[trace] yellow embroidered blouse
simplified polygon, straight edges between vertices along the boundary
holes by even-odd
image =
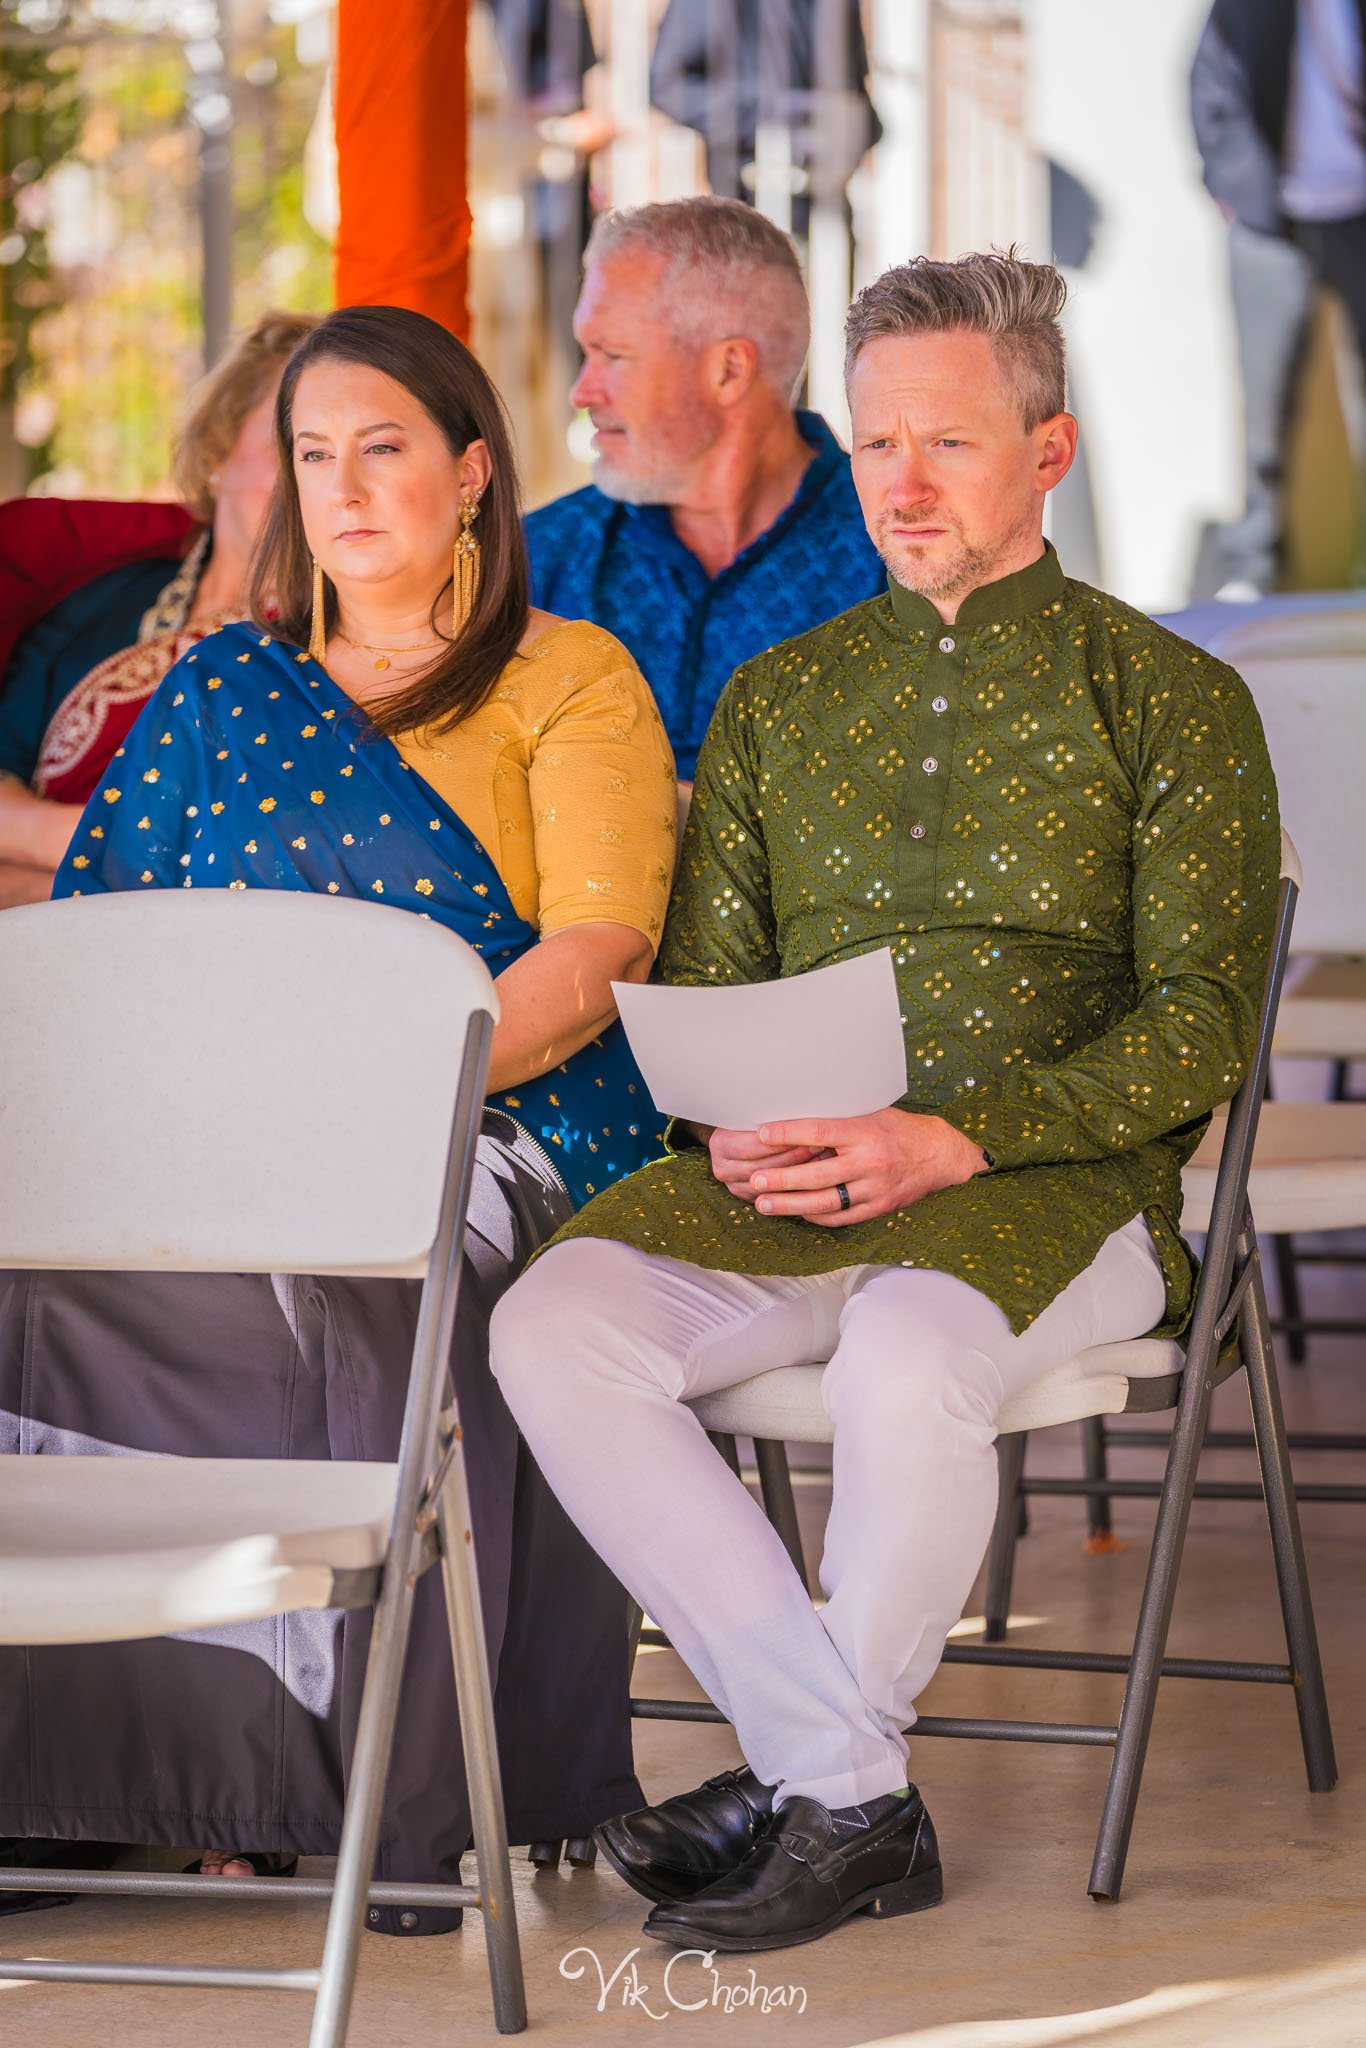
[[[621,922],[643,933],[657,950],[673,874],[677,811],[672,751],[648,685],[623,644],[589,621],[562,619],[511,660],[485,703],[450,732],[405,734],[395,741],[404,760],[444,798],[486,848],[518,912],[543,935],[588,922]]]

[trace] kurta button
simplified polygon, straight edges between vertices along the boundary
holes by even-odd
[[[947,698],[941,695],[935,697],[932,701],[932,708],[935,713],[942,715],[949,708]]]
[[[949,635],[944,635],[938,642],[939,650],[947,654],[955,651],[956,643],[955,639]]]
[[[939,764],[937,758],[931,756],[925,758],[922,762],[922,770],[928,774],[932,774],[936,772]]]
[[[926,828],[921,824],[916,824],[910,827],[910,836],[914,839],[919,840],[925,836]]]

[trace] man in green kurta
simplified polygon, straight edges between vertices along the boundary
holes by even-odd
[[[1186,1325],[1193,1270],[1180,1236],[1180,1172],[1215,1106],[1235,1092],[1253,1045],[1280,863],[1276,795],[1258,719],[1239,677],[1127,606],[1069,579],[1041,535],[1045,497],[1071,464],[1077,427],[1065,410],[1060,278],[1051,267],[997,255],[904,265],[871,285],[850,310],[847,355],[855,479],[865,518],[889,570],[889,592],[747,663],[726,687],[705,745],[659,966],[665,980],[705,986],[770,979],[890,946],[901,998],[910,1085],[903,1101],[871,1117],[701,1133],[586,1206],[505,1299],[493,1322],[493,1364],[524,1434],[570,1512],[734,1724],[747,1766],[599,1831],[613,1865],[655,1904],[645,1931],[689,1948],[763,1949],[811,1939],[854,1912],[903,1913],[937,1902],[943,1887],[933,1829],[906,1772],[905,1731],[977,1571],[995,1510],[994,1422],[1004,1402],[1085,1346]],[[827,1360],[821,1392],[834,1424],[833,1491],[817,1613],[760,1508],[714,1452],[684,1401],[773,1367]]]

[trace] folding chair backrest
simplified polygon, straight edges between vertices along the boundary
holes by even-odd
[[[1208,1336],[1216,1321],[1224,1317],[1236,1246],[1247,1214],[1247,1192],[1257,1128],[1268,1075],[1275,1023],[1302,887],[1302,869],[1297,845],[1282,827],[1279,900],[1261,1000],[1256,1044],[1243,1080],[1228,1106],[1187,1350]]]
[[[1287,658],[1322,655],[1366,657],[1366,593],[1353,591],[1285,596],[1264,601],[1246,611],[1220,606],[1223,624],[1200,643],[1236,668],[1244,657]]]
[[[1361,794],[1366,785],[1366,604],[1359,609],[1300,610],[1243,619],[1210,640],[1210,649],[1243,676],[1260,712],[1279,789],[1282,820],[1295,839],[1304,868],[1304,889],[1295,922],[1292,951],[1303,954],[1366,955],[1366,892],[1360,885],[1366,866],[1366,811]]]
[[[0,917],[0,1265],[77,1269],[421,1273],[437,1230],[467,1025],[477,1010],[498,1016],[492,981],[475,952],[436,923],[378,905],[281,890],[111,894],[11,910]]]

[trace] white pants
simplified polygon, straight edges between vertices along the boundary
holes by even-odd
[[[545,1475],[574,1520],[642,1607],[664,1630],[709,1696],[733,1724],[744,1756],[761,1781],[834,1807],[854,1804],[905,1785],[907,1746],[902,1734],[966,1600],[990,1535],[997,1496],[994,1420],[1005,1402],[1084,1346],[1145,1334],[1164,1314],[1165,1286],[1146,1225],[1138,1218],[1107,1240],[1097,1257],[1018,1338],[993,1302],[960,1279],[932,1271],[861,1265],[814,1277],[754,1277],[716,1272],[605,1240],[578,1239],[552,1249],[504,1295],[492,1319],[492,1369]],[[683,1402],[775,1367],[823,1361],[822,1398],[834,1424],[833,1493],[820,1575],[827,1606],[815,1610],[776,1533]]]

